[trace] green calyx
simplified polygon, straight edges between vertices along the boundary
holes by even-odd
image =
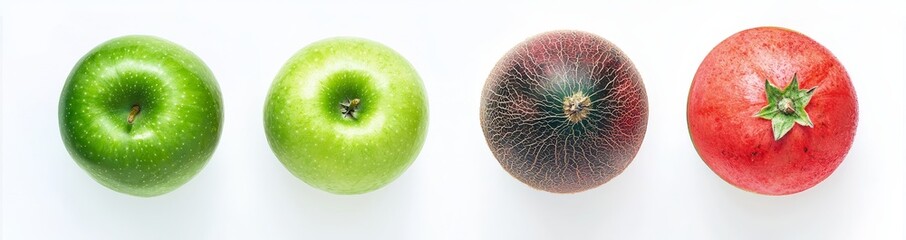
[[[768,101],[768,105],[762,108],[755,116],[764,119],[771,120],[772,124],[774,139],[778,140],[791,130],[796,123],[803,126],[814,127],[805,109],[814,93],[816,87],[804,90],[799,88],[798,77],[794,73],[791,83],[782,90],[771,84],[766,78],[765,83],[766,94]]]

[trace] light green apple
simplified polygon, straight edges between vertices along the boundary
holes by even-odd
[[[124,36],[104,42],[90,51],[75,65],[63,88],[59,104],[59,126],[63,142],[73,159],[97,181],[108,188],[136,196],[155,196],[169,192],[186,183],[201,170],[213,153],[220,138],[223,110],[220,89],[212,73],[196,55],[172,42],[151,36]]]
[[[425,140],[428,122],[428,103],[422,80],[408,61],[388,47],[373,41],[357,38],[341,37],[318,41],[300,50],[281,69],[271,87],[265,103],[264,122],[267,139],[275,155],[291,173],[310,185],[328,192],[339,194],[358,194],[373,191],[388,184],[400,176],[411,164],[417,156]]]

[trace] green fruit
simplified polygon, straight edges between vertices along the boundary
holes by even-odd
[[[189,51],[171,42],[151,36],[125,36],[110,40],[91,50],[74,67],[62,91],[59,106],[59,125],[64,144],[75,161],[102,185],[120,192],[137,196],[156,196],[172,191],[184,184],[200,171],[214,152],[220,136],[223,116],[222,100],[218,85],[212,73],[198,57]]]
[[[377,42],[355,38],[332,38],[313,43],[296,53],[282,68],[271,86],[265,105],[264,122],[268,142],[276,156],[292,174],[314,187],[337,194],[357,194],[372,191],[388,184],[402,174],[418,155],[426,136],[428,120],[428,104],[422,81],[411,65],[395,51]]]

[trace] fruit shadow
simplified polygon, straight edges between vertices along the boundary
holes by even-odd
[[[339,195],[326,192],[310,186],[292,176],[280,180],[285,192],[276,203],[288,208],[271,209],[276,211],[265,216],[276,216],[275,225],[286,230],[301,231],[323,234],[328,234],[338,238],[368,238],[378,236],[400,236],[413,228],[409,225],[414,223],[412,207],[414,203],[413,186],[413,179],[404,175],[388,185],[374,191],[362,194],[352,195]]]
[[[855,190],[839,184],[845,179],[832,179],[844,177],[833,173],[830,178],[812,188],[799,193],[782,196],[768,196],[742,190],[720,180],[710,181],[708,188],[714,191],[713,194],[703,194],[701,209],[706,226],[716,226],[709,230],[718,238],[749,239],[803,239],[807,238],[832,239],[840,237],[840,231],[851,229],[852,221],[858,213],[856,194],[847,191]]]
[[[172,192],[154,197],[136,197],[116,192],[99,185],[95,182],[75,181],[79,184],[95,185],[65,188],[62,193],[66,198],[64,210],[69,212],[65,216],[71,218],[65,222],[80,225],[70,229],[92,229],[87,231],[71,233],[71,236],[91,238],[126,238],[137,236],[166,239],[176,236],[187,239],[203,239],[211,233],[216,230],[216,221],[211,221],[219,215],[217,189],[206,188],[204,183],[199,183],[199,178],[193,180]],[[87,236],[83,234],[104,232],[104,236]]]
[[[496,237],[505,238],[524,235],[541,239],[564,239],[601,238],[620,237],[613,234],[612,229],[636,229],[640,226],[645,226],[646,217],[638,212],[642,205],[650,204],[650,201],[639,201],[645,193],[632,186],[629,179],[619,177],[601,186],[583,192],[568,194],[551,193],[533,189],[513,179],[499,179],[510,183],[498,185],[494,205],[489,208],[493,212],[485,214],[493,219],[488,222],[507,223],[493,230]]]

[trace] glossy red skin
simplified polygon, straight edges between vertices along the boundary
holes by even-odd
[[[715,47],[707,56],[698,69],[693,81],[688,100],[687,111],[688,128],[695,148],[706,164],[718,175],[726,181],[744,190],[769,195],[783,195],[801,192],[814,186],[829,176],[843,160],[850,148],[856,131],[858,113],[857,98],[848,74],[832,53],[818,43],[804,35],[787,29],[768,27],[747,30],[734,34]],[[813,128],[796,124],[787,134],[777,141],[773,139],[771,121],[753,116],[768,103],[765,91],[765,79],[782,89],[790,83],[794,74],[798,74],[800,89],[817,88],[811,100],[805,109],[814,124]]]

